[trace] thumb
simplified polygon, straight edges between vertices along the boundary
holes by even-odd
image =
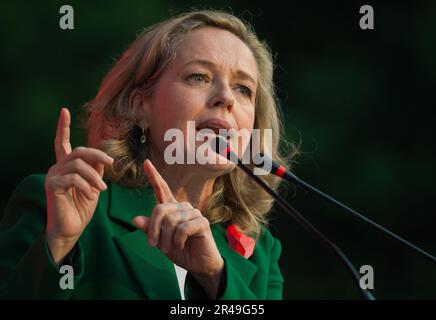
[[[149,223],[150,218],[149,218],[145,216],[135,216],[133,220],[133,224],[139,229],[140,229],[146,233],[146,234],[148,233],[148,229]]]

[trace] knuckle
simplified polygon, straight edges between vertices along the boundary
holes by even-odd
[[[175,215],[166,215],[164,220],[165,224],[166,225],[170,225],[168,226],[175,227],[177,224],[177,219]]]
[[[205,217],[203,216],[199,219],[201,219],[201,223],[205,226],[209,227],[210,223],[208,219]]]
[[[184,223],[182,223],[178,225],[177,228],[179,231],[181,236],[182,236],[186,234],[188,229],[186,224]]]
[[[186,209],[187,207],[187,203],[186,201],[182,201],[183,202],[179,202],[177,205],[178,208],[181,209]]]
[[[98,157],[100,158],[104,158],[106,154],[105,152],[99,149],[95,148],[93,148],[89,147],[88,150],[89,150]]]
[[[193,208],[190,202],[184,201],[182,202],[181,203],[182,207],[187,209],[191,209]]]
[[[188,232],[189,227],[188,224],[184,223],[181,225],[181,230],[183,234],[187,234]]]
[[[47,173],[47,178],[48,178],[55,174],[55,173],[57,169],[57,165],[55,164],[53,165],[49,168],[49,169]]]
[[[153,209],[152,211],[155,216],[159,217],[163,216],[165,212],[165,208],[164,208],[163,204],[157,204]]]
[[[80,181],[80,175],[76,173],[72,173],[74,174],[71,174],[71,181],[74,183],[76,183]]]
[[[81,168],[82,164],[82,160],[80,159],[75,159],[71,161],[71,166],[74,171],[78,171]]]

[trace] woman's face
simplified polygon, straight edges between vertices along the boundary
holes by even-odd
[[[203,141],[195,141],[194,150],[187,148],[188,140],[188,121],[195,121],[195,127],[198,131],[202,128],[222,128],[239,130],[243,129],[251,133],[253,129],[255,113],[255,101],[258,75],[257,64],[251,50],[235,35],[225,30],[209,27],[204,27],[194,31],[184,40],[179,44],[175,58],[161,76],[154,89],[152,97],[143,105],[147,120],[152,147],[152,154],[157,152],[159,157],[164,157],[165,149],[174,142],[164,140],[165,132],[170,129],[178,129],[182,131],[185,140],[184,147],[184,163],[187,163],[187,152],[196,152],[200,145],[204,145]],[[214,159],[216,164],[197,165],[191,168],[211,170],[222,174],[234,168],[229,162],[222,164],[216,163],[217,155],[212,152],[206,155],[209,160]],[[237,142],[239,156],[242,156],[246,146]]]

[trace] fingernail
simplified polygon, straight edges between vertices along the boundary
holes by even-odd
[[[100,181],[100,185],[105,191],[107,189],[107,185],[102,181],[101,183]]]

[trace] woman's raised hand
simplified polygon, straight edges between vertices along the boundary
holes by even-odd
[[[189,202],[178,202],[173,195],[169,186],[149,160],[144,160],[144,170],[150,184],[159,203],[153,209],[151,217],[139,216],[135,217],[134,224],[148,235],[148,240],[150,245],[158,247],[173,262],[177,265],[189,271],[204,288],[211,298],[215,298],[221,275],[224,266],[224,262],[219,252],[211,231],[209,222],[198,209],[194,208]]]
[[[46,178],[45,188],[47,203],[47,224],[45,234],[50,250],[55,262],[59,265],[67,254],[71,250],[90,221],[96,208],[100,192],[106,190],[106,186],[102,179],[105,165],[112,165],[113,159],[101,150],[85,147],[78,147],[72,150],[70,142],[70,126],[71,118],[68,109],[62,108],[59,117],[55,140],[56,163],[49,168]]]

